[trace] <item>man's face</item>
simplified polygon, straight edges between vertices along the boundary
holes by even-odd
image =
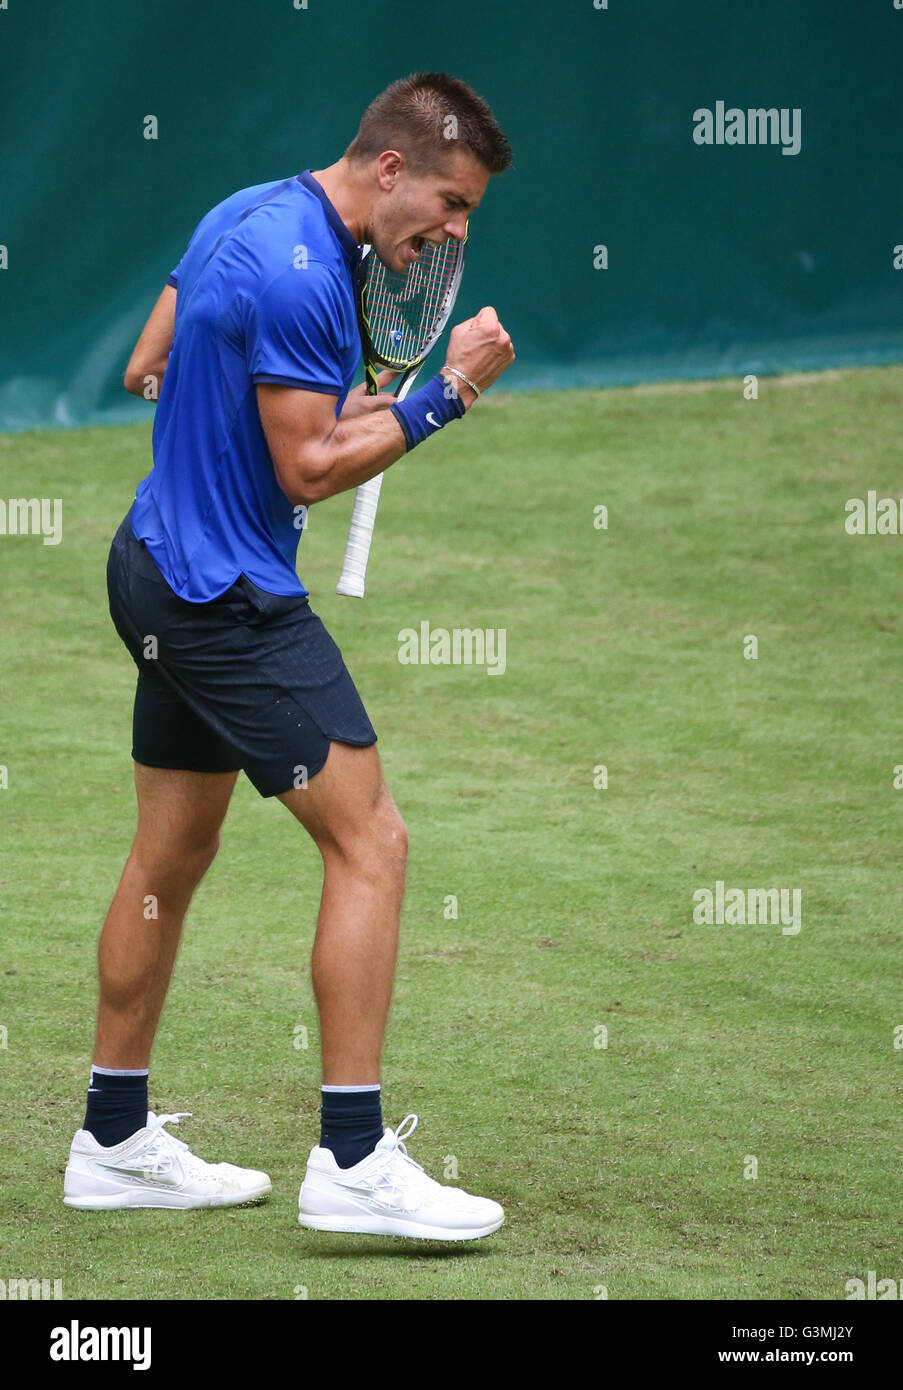
[[[452,151],[444,172],[413,178],[402,165],[389,189],[382,190],[372,215],[371,241],[377,254],[388,268],[402,273],[416,260],[424,239],[444,243],[449,237],[464,238],[467,219],[481,201],[490,177],[489,172],[469,153],[459,148]]]

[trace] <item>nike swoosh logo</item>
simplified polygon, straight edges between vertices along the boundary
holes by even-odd
[[[426,421],[431,424],[435,428],[439,428],[439,422],[435,418],[432,412],[428,412],[425,417]]]
[[[145,1181],[149,1178],[164,1179],[175,1186],[180,1184],[183,1176],[180,1168],[174,1164],[165,1170],[162,1166],[150,1164],[142,1166],[131,1167],[124,1165],[103,1164],[102,1166],[108,1171],[135,1182],[140,1181]]]
[[[361,1207],[377,1214],[390,1213],[397,1214],[401,1207],[396,1203],[382,1201],[369,1193],[364,1193],[354,1189],[343,1188],[343,1194],[358,1202]]]
[[[388,1201],[379,1198],[371,1187],[356,1187],[349,1184],[341,1183],[337,1185],[345,1196],[358,1202],[362,1207],[378,1214],[385,1213],[392,1213],[397,1214],[402,1208],[398,1201]]]

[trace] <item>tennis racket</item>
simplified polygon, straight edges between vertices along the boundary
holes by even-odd
[[[423,364],[443,332],[454,305],[463,271],[467,230],[462,240],[450,238],[444,243],[425,241],[418,257],[404,273],[389,270],[370,247],[366,248],[361,262],[358,299],[358,314],[368,395],[378,394],[378,370],[391,369],[402,373],[393,395],[403,401]],[[363,597],[368,562],[381,487],[384,474],[380,474],[357,487],[341,577],[336,592],[341,595]]]

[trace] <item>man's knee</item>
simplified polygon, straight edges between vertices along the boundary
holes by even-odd
[[[389,803],[383,809],[378,821],[377,833],[381,848],[404,866],[406,861],[408,848],[408,833],[406,825],[392,798],[386,794],[385,801]]]
[[[201,841],[192,843],[189,850],[189,854],[197,867],[201,868],[202,874],[209,868],[219,851],[221,842],[220,833],[216,832],[212,837],[208,837]]]
[[[157,873],[173,878],[199,882],[210,867],[220,848],[220,835],[217,831],[213,836],[175,835],[164,839],[157,835],[151,837],[138,834],[135,844],[135,855]]]
[[[350,864],[369,877],[385,877],[388,872],[403,875],[408,841],[406,826],[385,783],[375,746],[358,747],[333,740],[325,766],[311,779],[308,788],[287,790],[278,797],[310,834],[326,862]]]
[[[220,848],[220,836],[218,832],[214,836],[201,839],[191,838],[182,843],[181,854],[176,856],[181,859],[181,866],[188,877],[199,882],[210,867]]]
[[[370,812],[345,829],[332,845],[324,847],[326,855],[334,851],[344,862],[353,864],[370,877],[403,876],[406,864],[408,845],[407,827],[391,796],[385,791]]]

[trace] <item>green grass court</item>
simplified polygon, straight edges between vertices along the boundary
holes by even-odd
[[[409,883],[383,1079],[386,1123],[420,1114],[410,1153],[440,1180],[453,1157],[459,1185],[505,1204],[508,1224],[493,1238],[464,1247],[309,1233],[296,1226],[297,1191],[318,1124],[319,1050],[308,966],[320,884],[319,855],[289,814],[239,778],[218,858],[195,899],[151,1070],[152,1107],[195,1112],[175,1133],[204,1157],[268,1169],[275,1191],[267,1207],[215,1212],[72,1213],[60,1201],[68,1143],[81,1122],[94,1024],[96,938],[132,839],[134,799],[129,752],[135,670],[106,612],[105,567],[110,540],[150,462],[150,425],[0,436],[2,495],[63,498],[63,543],[1,536],[0,753],[10,784],[2,793],[0,1015],[3,1160],[0,1182],[0,1277],[62,1278],[64,1298],[258,1299],[586,1299],[777,1299],[843,1299],[848,1278],[903,1278],[897,1238],[900,1092],[901,800],[893,770],[903,759],[900,536],[845,534],[846,499],[903,493],[898,437],[903,367],[760,380],[760,399],[745,401],[739,380],[654,388],[494,396],[387,474],[365,601],[335,596],[352,494],[313,508],[298,563],[313,605],[339,643],[377,729],[387,779],[411,832]],[[471,666],[400,665],[397,634],[426,620],[435,628],[505,628],[507,671],[497,678]],[[786,936],[778,925],[693,925],[693,891],[716,884],[801,889],[802,931]],[[758,638],[758,660],[743,659],[746,635]],[[594,507],[606,505],[609,529],[594,529]]]

